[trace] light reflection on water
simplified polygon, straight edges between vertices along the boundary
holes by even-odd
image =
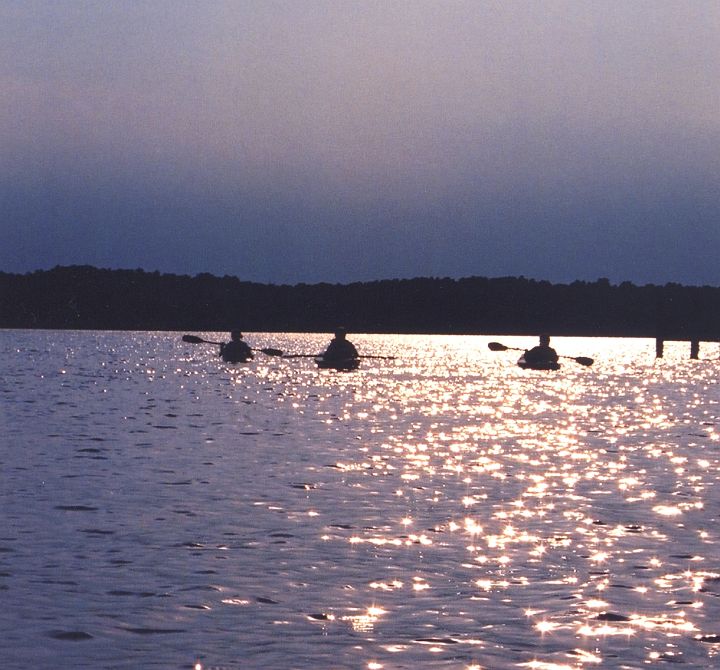
[[[560,354],[596,358],[591,368],[565,358],[559,373],[526,372],[513,365],[519,352],[489,352],[491,338],[520,349],[535,343],[526,337],[352,336],[361,353],[399,357],[395,360],[366,359],[355,374],[317,371],[311,359],[258,357],[248,366],[223,365],[212,346],[183,344],[178,333],[104,333],[0,331],[2,393],[0,579],[2,650],[8,667],[407,668],[420,665],[459,668],[632,668],[680,663],[687,667],[712,666],[720,645],[720,555],[718,551],[718,345],[703,345],[703,361],[688,361],[688,344],[667,343],[663,360],[655,360],[652,340],[553,338]],[[290,353],[318,353],[329,339],[324,335],[250,334],[252,347],[276,346]]]

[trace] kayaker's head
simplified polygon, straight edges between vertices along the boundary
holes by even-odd
[[[550,345],[550,336],[546,334],[541,334],[539,337],[540,346],[544,346],[546,347]]]
[[[244,337],[243,336],[242,332],[239,330],[234,330],[232,331],[231,332],[231,340],[236,341],[236,340],[240,340]]]
[[[334,333],[336,339],[342,340],[346,338],[347,330],[343,327],[337,327]]]

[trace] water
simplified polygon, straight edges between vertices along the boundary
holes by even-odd
[[[526,338],[411,336],[352,336],[361,353],[398,356],[397,360],[366,359],[357,373],[318,372],[311,359],[277,359],[260,354],[245,367],[222,364],[214,346],[183,344],[178,333],[0,331],[0,510],[0,659],[6,668],[461,668],[561,670],[569,668],[712,667],[720,665],[720,554],[718,542],[720,399],[716,360],[689,361],[687,344],[667,344],[665,359],[655,360],[652,340],[553,339],[559,353],[596,358],[591,368],[566,359],[559,373],[526,372],[513,365],[518,352],[492,353],[486,344],[493,339],[518,348],[534,343]],[[329,339],[326,335],[249,334],[253,347],[278,347],[290,353],[317,353]],[[701,357],[716,359],[716,345],[705,345]]]

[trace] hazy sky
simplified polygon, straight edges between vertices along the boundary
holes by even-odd
[[[720,2],[716,0],[367,0],[0,0],[0,271],[21,272],[75,263],[191,274],[203,272],[271,283],[343,282],[414,276],[525,276],[554,281],[595,280],[720,285]]]

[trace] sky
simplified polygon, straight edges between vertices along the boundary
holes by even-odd
[[[195,275],[204,272],[266,283],[341,283],[415,277],[522,276],[556,282],[608,278],[612,283],[720,285],[720,8],[718,0],[141,0],[0,0],[0,272],[22,272],[78,264]]]

